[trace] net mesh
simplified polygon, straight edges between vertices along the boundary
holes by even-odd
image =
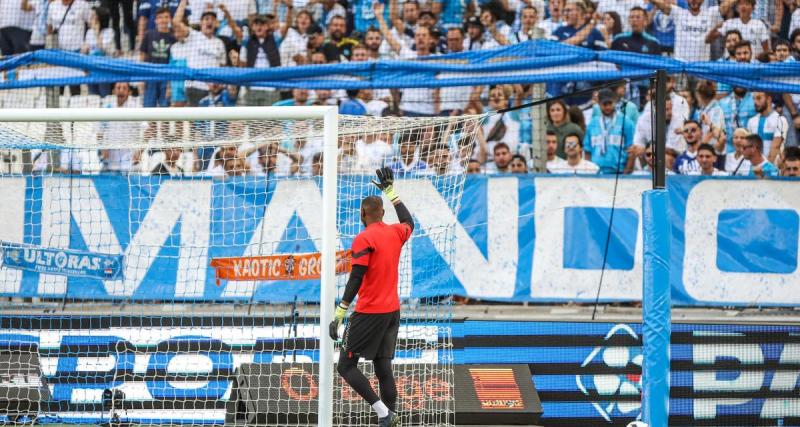
[[[194,121],[187,109],[187,120],[174,122],[99,121],[0,123],[1,144],[8,159],[0,184],[11,205],[2,216],[16,222],[0,233],[3,251],[0,287],[7,295],[35,297],[34,303],[3,307],[4,313],[24,315],[36,307],[58,307],[65,315],[63,328],[41,338],[43,376],[54,396],[34,414],[49,422],[123,421],[147,424],[254,423],[298,425],[316,421],[320,332],[319,316],[319,251],[322,235],[323,125],[322,120]],[[442,293],[452,279],[438,268],[453,255],[453,229],[464,183],[464,171],[478,144],[475,137],[484,116],[441,118],[376,118],[340,116],[338,133],[337,250],[347,250],[362,227],[359,211],[363,197],[380,193],[371,182],[375,169],[386,165],[396,171],[396,189],[419,223],[401,255],[399,289],[403,313],[395,361],[399,394],[398,409],[406,425],[447,425],[453,420],[451,300]],[[334,388],[334,422],[338,425],[365,425],[374,417],[372,409],[338,378]],[[337,295],[342,294],[348,274],[337,275]],[[435,254],[439,258],[420,261],[415,251]],[[387,202],[386,222],[398,221]],[[22,317],[32,330],[35,318]],[[227,271],[215,263],[231,262]]]

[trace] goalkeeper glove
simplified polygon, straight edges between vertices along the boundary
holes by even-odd
[[[393,179],[394,181],[393,173],[391,169],[387,167],[385,167],[376,170],[377,181],[373,180],[372,183],[376,185],[386,196],[392,203],[399,199],[393,188]]]
[[[343,322],[347,312],[347,308],[340,305],[335,308],[334,319],[329,325],[329,334],[332,340],[337,341],[338,339],[338,328]]]

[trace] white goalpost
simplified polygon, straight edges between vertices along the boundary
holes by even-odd
[[[359,206],[364,196],[380,193],[370,182],[378,166],[399,167],[397,190],[419,223],[400,260],[401,326],[396,360],[399,395],[398,410],[405,425],[450,425],[454,418],[450,277],[442,275],[442,262],[449,262],[454,255],[454,228],[464,183],[466,164],[472,157],[483,116],[413,118],[340,116],[336,106],[300,107],[9,109],[0,114],[0,149],[16,153],[17,163],[0,172],[0,187],[12,203],[0,216],[9,232],[0,232],[0,297],[32,298],[57,307],[76,320],[63,330],[44,332],[34,349],[54,402],[40,404],[39,422],[118,420],[141,424],[228,424],[231,411],[244,410],[260,425],[364,425],[374,421],[374,413],[334,372],[336,345],[326,332],[349,271],[340,261],[360,229]],[[253,396],[266,405],[231,409],[239,386],[260,388]],[[234,373],[247,364],[257,378],[254,383],[238,385]],[[81,367],[58,373],[57,357],[79,358]],[[0,314],[27,309],[24,303],[0,309]],[[108,340],[98,348],[94,338],[80,342],[79,334]],[[94,324],[92,319],[105,316],[113,320]],[[387,222],[395,221],[393,210],[387,209]],[[110,379],[101,386],[92,377]]]

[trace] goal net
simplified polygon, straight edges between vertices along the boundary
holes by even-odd
[[[0,119],[0,190],[5,202],[0,209],[0,296],[5,296],[1,313],[16,320],[0,329],[0,345],[5,352],[24,351],[39,365],[46,391],[27,416],[49,423],[126,422],[141,424],[198,424],[365,425],[375,421],[372,410],[333,372],[338,349],[328,353],[327,323],[321,328],[320,317],[331,316],[336,299],[342,295],[349,271],[347,250],[362,227],[359,214],[361,199],[381,192],[371,183],[376,168],[389,165],[396,173],[395,189],[418,222],[413,235],[404,247],[399,270],[402,322],[394,364],[399,395],[397,409],[405,425],[448,425],[454,418],[451,326],[454,279],[444,267],[455,256],[454,235],[467,162],[486,146],[477,138],[483,116],[420,118],[338,116],[338,126],[327,130],[321,114],[313,117],[306,108],[127,109],[48,110],[36,116],[26,109]],[[336,275],[329,295],[322,291],[329,268],[322,268],[327,238]],[[326,182],[335,183],[335,226],[326,226]],[[13,328],[29,329],[37,341],[20,347]],[[390,203],[385,199],[387,223],[398,221]],[[0,363],[0,376],[12,373],[15,367]],[[336,144],[336,156],[325,155],[326,144]]]

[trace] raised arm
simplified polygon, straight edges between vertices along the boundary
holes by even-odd
[[[671,13],[672,5],[672,4],[671,0],[650,0],[651,3],[657,8],[663,12],[668,15]]]
[[[229,11],[224,3],[219,3],[218,7],[223,13],[225,19],[228,25],[231,29],[234,36],[239,43],[241,43],[243,39],[243,32],[241,28],[232,17]],[[235,66],[237,64],[232,64]]]
[[[394,52],[399,54],[402,48],[402,44],[397,40],[393,36],[383,16],[385,8],[385,5],[378,1],[374,3],[373,7],[378,21],[379,27],[382,34]]]
[[[388,167],[384,167],[377,170],[376,169],[377,181],[372,181],[394,205],[399,222],[408,225],[412,232],[414,228],[414,222],[410,213],[393,189],[393,181],[394,179],[392,170]]]
[[[180,0],[179,5],[175,12],[172,22],[174,28],[184,28],[185,26],[184,22],[185,12],[187,6],[188,0]]]

